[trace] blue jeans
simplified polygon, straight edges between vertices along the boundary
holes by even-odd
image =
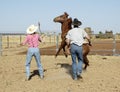
[[[28,50],[26,58],[26,65],[25,63],[26,69],[26,76],[29,77],[30,75],[30,65],[32,57],[34,56],[37,64],[39,75],[41,76],[45,75],[43,74],[43,70],[41,62],[40,55],[39,48],[28,48]]]
[[[75,44],[71,44],[71,49],[70,49],[72,61],[72,68],[73,78],[77,78],[77,75],[80,75],[82,72],[83,56],[82,51],[82,46],[79,46]],[[77,58],[78,62],[76,60]]]

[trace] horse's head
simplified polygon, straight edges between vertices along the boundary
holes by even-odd
[[[55,22],[63,23],[68,17],[69,16],[65,11],[64,14],[56,17],[52,20]]]

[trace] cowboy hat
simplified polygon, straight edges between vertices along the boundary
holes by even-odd
[[[39,26],[31,25],[27,28],[27,34],[32,34],[37,31],[38,27]]]
[[[72,23],[72,25],[77,26],[83,25],[82,24],[82,22],[80,21],[76,18],[75,18]]]

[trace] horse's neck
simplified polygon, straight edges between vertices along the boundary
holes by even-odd
[[[69,19],[63,22],[61,27],[62,33],[66,33],[72,28],[71,25],[72,21],[73,20]]]

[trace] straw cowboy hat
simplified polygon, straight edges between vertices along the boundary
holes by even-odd
[[[83,25],[82,24],[82,22],[80,21],[76,18],[75,18],[72,23],[72,25],[77,26]]]
[[[37,31],[38,27],[39,26],[31,25],[27,28],[27,34],[32,34]]]

